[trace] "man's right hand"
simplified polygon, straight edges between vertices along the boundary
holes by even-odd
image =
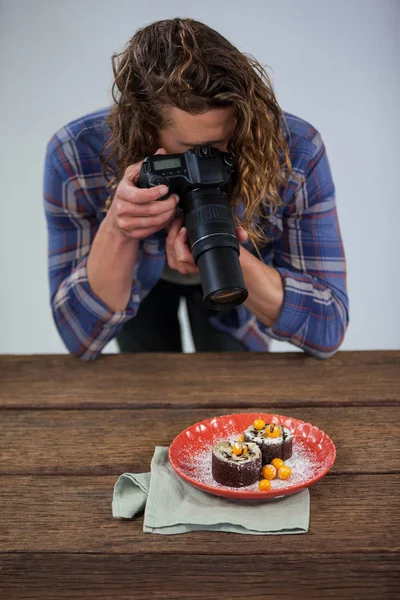
[[[159,201],[158,199],[167,193],[168,189],[164,186],[159,186],[152,188],[138,188],[136,184],[142,163],[142,161],[127,168],[122,179],[117,187],[115,195],[107,216],[109,223],[113,229],[117,229],[125,238],[138,240],[143,239],[167,227],[174,218],[179,197],[173,193],[167,200]],[[160,148],[155,154],[166,154],[166,149]]]

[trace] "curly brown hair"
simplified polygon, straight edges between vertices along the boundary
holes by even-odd
[[[114,79],[112,94],[115,104],[111,109],[107,122],[111,134],[101,153],[103,173],[108,183],[109,196],[106,207],[110,207],[114,192],[127,167],[158,150],[158,132],[167,126],[162,108],[171,105],[192,114],[199,114],[214,108],[233,106],[235,110],[236,127],[227,149],[235,155],[238,177],[232,199],[233,209],[242,202],[244,210],[239,221],[256,245],[266,240],[260,220],[280,204],[279,187],[286,185],[288,174],[292,172],[288,148],[283,129],[284,115],[276,99],[268,74],[255,58],[241,52],[217,31],[196,20],[175,18],[156,22],[138,30],[127,44],[123,52],[112,55]],[[107,159],[102,155],[108,149]]]

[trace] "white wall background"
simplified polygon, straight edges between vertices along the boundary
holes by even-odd
[[[158,19],[186,16],[201,20],[217,29],[243,51],[250,53],[272,68],[278,98],[283,108],[308,120],[321,132],[326,144],[337,189],[339,216],[348,260],[351,324],[342,349],[400,349],[399,288],[400,164],[400,0],[248,0],[244,1],[178,0],[144,2],[127,0],[0,0],[0,353],[48,353],[65,351],[53,324],[49,308],[46,263],[46,232],[42,206],[42,177],[45,146],[52,134],[69,120],[109,104],[112,73],[110,59],[112,53],[122,48],[138,27]],[[290,345],[274,342],[273,350],[290,350]]]

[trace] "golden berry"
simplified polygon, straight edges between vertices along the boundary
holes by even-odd
[[[246,454],[248,452],[248,448],[247,444],[243,444],[243,454]]]
[[[292,472],[290,467],[284,465],[278,469],[278,478],[282,480],[286,480],[290,477]]]
[[[260,491],[267,491],[271,489],[271,483],[269,480],[265,479],[264,479],[260,481],[258,485]]]
[[[280,436],[281,432],[279,426],[278,426],[274,424],[268,424],[265,432],[268,437],[272,438],[276,438]]]
[[[278,458],[274,458],[271,462],[271,464],[277,469],[275,470],[279,470],[280,467],[284,466],[284,462],[282,459]]]
[[[238,436],[237,441],[238,442],[244,442],[244,434],[242,434]]]
[[[253,425],[255,430],[260,430],[264,428],[265,424],[264,420],[263,420],[259,418],[255,420]]]
[[[277,472],[276,468],[271,464],[267,464],[269,465],[265,465],[262,469],[262,475],[264,479],[271,480],[275,478],[277,473]]]
[[[240,443],[234,443],[232,446],[232,450],[234,454],[238,456],[242,454],[243,452],[243,448],[244,444]]]

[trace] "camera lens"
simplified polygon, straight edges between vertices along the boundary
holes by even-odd
[[[246,299],[248,294],[243,278],[239,260],[239,246],[236,236],[235,226],[228,196],[218,188],[192,190],[185,196],[183,204],[185,216],[185,224],[194,261],[199,269],[203,292],[203,297],[206,307],[215,310],[226,310],[236,307]]]
[[[211,303],[221,304],[225,304],[237,301],[241,297],[242,291],[240,290],[221,290],[223,291],[218,291],[212,294],[209,299]]]

